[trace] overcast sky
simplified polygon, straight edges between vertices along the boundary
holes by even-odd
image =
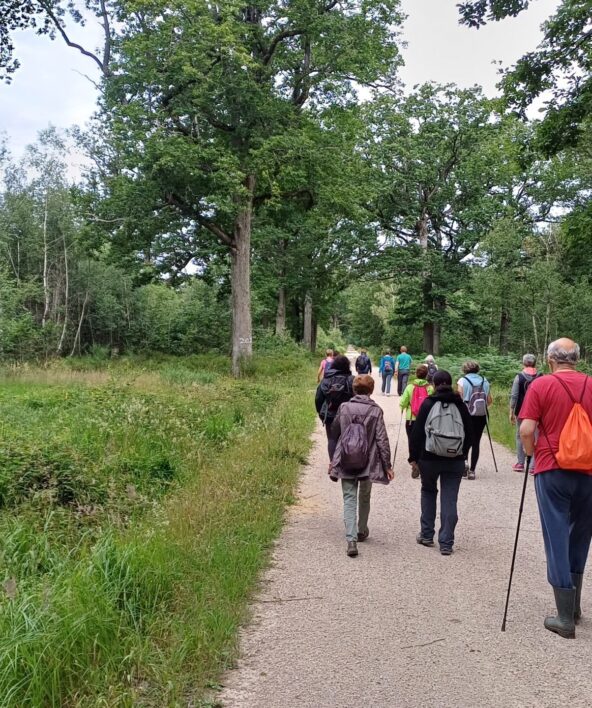
[[[481,84],[488,95],[496,94],[497,68],[492,63],[495,59],[508,66],[527,51],[534,49],[540,39],[540,25],[558,6],[560,0],[535,0],[528,11],[516,18],[492,24],[478,30],[458,26],[457,0],[401,0],[408,18],[403,34],[409,46],[403,51],[406,65],[402,71],[402,78],[408,86],[431,80],[441,83],[455,83],[463,87]],[[97,78],[93,63],[62,44],[28,32],[19,34],[16,44],[21,65],[11,85],[0,84],[0,131],[8,135],[11,152],[19,156],[25,145],[35,140],[38,131],[50,124],[63,128],[76,124],[84,124],[93,111],[96,93],[93,85],[84,75]],[[98,38],[98,32],[91,27],[81,28],[72,29],[72,38],[84,44],[94,44],[93,35]]]

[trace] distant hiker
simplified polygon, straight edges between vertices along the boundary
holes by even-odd
[[[387,349],[382,357],[381,357],[379,365],[379,372],[382,378],[382,384],[381,388],[382,394],[390,395],[391,382],[395,371],[395,361],[389,349]]]
[[[407,385],[412,361],[411,357],[407,352],[407,346],[401,346],[399,355],[397,356],[395,370],[395,374],[397,377],[397,392],[400,397]]]
[[[328,441],[328,448],[329,458],[332,459],[339,434],[334,435],[332,431],[332,425],[341,404],[351,399],[353,395],[353,378],[351,372],[349,359],[342,354],[334,358],[317,389],[315,399],[316,410],[325,428]]]
[[[492,397],[490,393],[490,383],[485,377],[479,374],[480,366],[476,361],[469,360],[463,364],[462,369],[464,375],[458,380],[457,387],[458,392],[465,403],[471,417],[471,448],[470,465],[466,466],[464,476],[471,480],[476,478],[476,469],[480,452],[480,442],[487,423],[488,415],[488,408],[492,403]]]
[[[436,365],[434,357],[431,355],[427,355],[424,361],[428,368],[428,372],[426,378],[429,384],[433,383],[433,379],[434,375],[438,369],[438,366]]]
[[[581,617],[581,600],[582,582],[592,535],[592,391],[591,378],[575,370],[580,354],[579,346],[570,339],[562,338],[550,344],[546,353],[552,374],[538,378],[531,383],[520,411],[521,423],[520,432],[525,454],[530,457],[536,451],[535,487],[543,534],[547,561],[547,576],[554,592],[557,615],[545,618],[544,627],[565,638],[575,638],[575,625]],[[539,434],[535,444],[535,430],[538,426]]]
[[[321,361],[317,375],[317,382],[319,383],[323,377],[328,366],[333,362],[334,358],[334,353],[332,349],[327,349],[325,358]]]
[[[372,483],[388,484],[394,477],[391,462],[390,446],[381,407],[369,398],[374,389],[374,379],[368,375],[356,376],[353,382],[354,397],[348,402],[342,404],[333,423],[334,434],[339,438],[329,469],[329,474],[334,481],[341,479],[344,505],[344,518],[347,546],[347,556],[354,557],[358,555],[357,542],[364,542],[369,536],[368,520]]]
[[[415,374],[416,378],[407,385],[400,399],[400,409],[405,412],[406,421],[405,426],[409,444],[409,451],[412,430],[423,401],[434,392],[433,386],[427,382],[428,367],[424,363],[417,366]],[[415,466],[412,471],[412,478],[419,478],[419,470]]]
[[[516,441],[517,461],[512,468],[516,472],[524,472],[525,455],[520,436],[520,427],[522,418],[520,414],[521,408],[528,388],[532,382],[541,375],[535,367],[536,363],[536,356],[533,354],[525,354],[522,359],[523,363],[523,370],[514,378],[510,398],[510,420],[511,424],[516,426]],[[534,469],[534,459],[531,463],[531,468]]]
[[[361,353],[357,358],[355,363],[355,367],[356,371],[359,375],[367,374],[371,374],[372,370],[372,366],[370,358],[367,353],[367,349],[361,349]]]
[[[452,388],[452,379],[448,371],[440,370],[434,376],[435,392],[423,402],[412,430],[410,456],[412,467],[419,470],[421,477],[421,529],[416,538],[417,543],[426,546],[434,546],[435,525],[438,489],[437,482],[440,478],[440,513],[441,525],[438,536],[438,540],[441,554],[448,556],[453,552],[454,534],[458,519],[457,508],[458,493],[469,448],[471,420],[466,406],[459,395]]]

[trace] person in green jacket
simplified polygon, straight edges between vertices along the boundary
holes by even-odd
[[[424,364],[421,364],[416,367],[415,379],[409,383],[405,388],[400,399],[400,408],[406,415],[406,430],[409,446],[413,427],[420,407],[424,400],[434,392],[434,387],[427,382],[428,366]],[[419,478],[419,472],[417,468],[412,468],[412,478]]]

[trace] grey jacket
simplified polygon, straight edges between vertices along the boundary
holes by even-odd
[[[348,402],[342,404],[332,424],[331,433],[336,437],[340,435],[352,421],[354,416],[363,416],[369,445],[369,463],[362,472],[355,474],[343,470],[340,465],[341,446],[339,440],[332,461],[331,477],[341,479],[370,479],[372,483],[389,484],[386,472],[391,466],[391,455],[389,442],[383,416],[383,412],[379,405],[365,395],[356,395]]]

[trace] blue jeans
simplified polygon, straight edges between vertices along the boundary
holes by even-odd
[[[430,540],[434,538],[438,491],[437,482],[440,478],[440,515],[441,525],[438,537],[440,548],[451,549],[454,543],[454,531],[458,521],[457,506],[458,495],[465,464],[463,459],[446,459],[442,458],[437,460],[420,460],[419,465],[421,477],[421,537]]]
[[[357,532],[364,533],[368,532],[368,520],[370,509],[370,500],[372,488],[372,484],[368,478],[359,480],[355,479],[341,479],[344,505],[344,519],[347,541],[357,541]],[[359,489],[359,503],[358,500],[358,487]]]
[[[547,562],[547,578],[552,587],[572,588],[571,573],[583,574],[585,567],[592,537],[592,475],[562,470],[551,470],[535,475],[535,487],[544,539]]]
[[[409,377],[409,370],[398,370],[397,387],[397,391],[399,396],[401,396],[407,385]]]
[[[382,393],[390,394],[391,382],[393,377],[393,373],[388,373],[382,372]]]

